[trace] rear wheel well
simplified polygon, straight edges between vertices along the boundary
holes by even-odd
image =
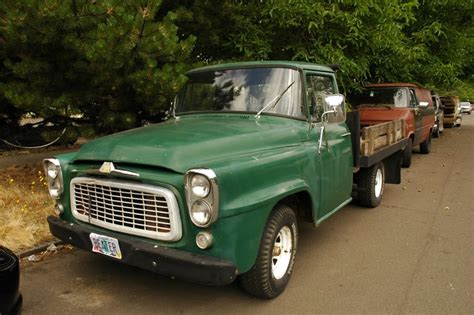
[[[287,196],[278,202],[289,206],[296,211],[297,217],[307,222],[313,222],[312,209],[312,202],[311,197],[307,191],[301,191],[288,196]]]

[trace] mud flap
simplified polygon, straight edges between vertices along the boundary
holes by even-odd
[[[383,161],[385,173],[385,182],[391,184],[400,184],[401,182],[401,167],[402,151],[400,150],[386,158]]]

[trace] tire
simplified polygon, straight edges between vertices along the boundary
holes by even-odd
[[[402,154],[402,159],[401,166],[406,168],[410,167],[412,158],[412,143],[413,141],[410,137],[407,144]]]
[[[377,207],[381,202],[384,190],[385,176],[383,163],[380,162],[368,168],[361,169],[358,179],[358,191],[359,203],[361,206],[373,208]]]
[[[420,144],[420,152],[423,154],[429,154],[431,150],[431,131],[427,139]]]
[[[258,255],[255,264],[247,273],[243,274],[239,277],[240,283],[244,290],[250,294],[260,298],[271,299],[276,297],[283,292],[289,281],[293,268],[297,247],[298,230],[295,212],[289,206],[283,205],[277,205],[270,216],[266,224],[261,241]],[[279,248],[278,244],[282,245]]]
[[[433,134],[433,138],[439,138],[440,136],[440,132],[441,134],[439,127],[439,125],[436,129],[436,130],[437,131],[433,132],[432,136]]]

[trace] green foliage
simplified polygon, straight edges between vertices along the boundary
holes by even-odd
[[[437,88],[443,93],[461,96],[462,99],[474,99],[474,1],[433,0],[431,1],[422,1],[415,11],[417,18],[405,31],[414,43],[424,46],[426,54],[422,60],[413,66],[416,79],[425,84]]]
[[[463,99],[474,100],[474,2],[451,0],[269,0],[250,1],[228,0],[100,0],[2,0],[0,6],[0,122],[11,121],[23,112],[34,112],[50,120],[81,119],[84,127],[71,133],[71,137],[104,133],[138,126],[145,120],[158,120],[169,106],[173,96],[187,79],[184,74],[189,68],[200,64],[244,60],[296,60],[327,64],[341,64],[338,76],[343,92],[357,90],[369,82],[414,82],[447,93],[459,95]]]
[[[196,59],[213,62],[224,60],[245,60],[288,59],[328,64],[337,63],[342,66],[338,76],[344,91],[357,90],[367,83],[404,81],[412,82],[446,91],[472,80],[473,66],[474,47],[473,28],[474,2],[450,0],[344,0],[236,1],[195,0],[190,6],[189,1],[181,1],[181,5],[187,6],[197,17],[194,21],[179,24],[185,31],[196,35],[197,39],[194,55]],[[222,13],[222,19],[217,15],[205,14],[217,10]],[[200,24],[201,16],[206,16],[205,24]],[[211,45],[214,49],[208,51],[205,47]],[[213,44],[208,43],[209,38],[213,38]],[[466,89],[457,89],[461,94]]]
[[[169,102],[185,80],[184,72],[189,68],[188,58],[195,41],[194,37],[180,38],[176,24],[178,13],[171,11],[158,17],[161,1],[109,0],[97,1],[75,0],[70,1],[9,0],[0,2],[0,57],[3,62],[1,72],[0,95],[8,102],[25,111],[31,111],[47,118],[62,116],[80,115],[95,125],[97,130],[107,132],[134,127],[140,124],[141,120],[158,115],[169,107]]]

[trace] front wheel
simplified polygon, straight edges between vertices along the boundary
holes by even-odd
[[[410,138],[409,138],[406,146],[402,154],[402,159],[401,166],[406,168],[410,167],[412,158],[412,145],[413,140]]]
[[[358,177],[358,181],[357,185],[359,204],[363,206],[373,208],[378,206],[381,202],[384,189],[385,178],[383,162],[380,162],[370,167],[361,169]]]
[[[461,127],[461,124],[462,120],[463,119],[460,118],[456,119],[456,123],[455,121],[454,127]]]
[[[430,153],[431,149],[431,131],[427,139],[420,144],[420,151],[422,154],[426,154]]]
[[[258,255],[255,265],[246,273],[240,276],[240,283],[245,290],[252,295],[262,298],[271,299],[276,297],[283,292],[289,281],[293,268],[297,247],[297,241],[298,233],[296,215],[291,207],[284,205],[277,205],[267,222],[262,238]]]

